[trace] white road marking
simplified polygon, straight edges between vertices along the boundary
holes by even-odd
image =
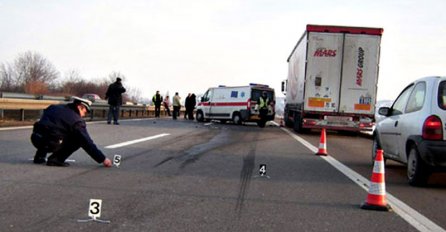
[[[77,161],[73,159],[68,159],[64,161],[68,162],[72,162],[73,163]],[[27,160],[32,161],[35,160],[33,159],[35,158],[31,158]]]
[[[4,127],[0,128],[0,131],[20,130],[23,129],[31,129],[33,128],[32,124],[31,126],[26,126],[8,127]],[[135,121],[152,120],[156,120],[153,118],[139,118],[135,119],[123,119],[118,121]],[[106,123],[106,121],[86,121],[86,124],[99,124]]]
[[[17,127],[8,127],[0,128],[0,131],[7,131],[14,130],[27,129],[31,129],[34,127],[32,126],[21,126]]]
[[[420,231],[424,232],[433,231],[440,232],[445,230],[406,204],[387,192],[387,198],[388,204],[392,207],[393,211],[405,220],[410,224]],[[367,192],[370,185],[370,181],[330,156],[319,156],[341,172],[350,179],[357,184]],[[280,128],[296,140],[301,143],[311,151],[315,153],[319,150],[317,148],[302,138],[285,128]],[[279,126],[276,122],[272,122],[278,126]]]
[[[135,140],[125,142],[117,144],[111,145],[104,147],[107,149],[112,149],[127,146],[133,144],[142,142],[159,138],[170,135],[171,134],[165,133],[161,134],[160,134],[153,136],[148,137]]]

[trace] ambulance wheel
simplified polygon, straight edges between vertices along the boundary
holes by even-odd
[[[197,111],[196,114],[196,118],[198,122],[204,122],[204,116],[202,111]]]
[[[240,114],[236,113],[234,113],[232,119],[234,123],[234,124],[238,125],[242,124],[242,120]]]
[[[258,120],[260,121],[257,121],[257,125],[262,128],[264,128],[266,124],[266,121],[262,120]]]

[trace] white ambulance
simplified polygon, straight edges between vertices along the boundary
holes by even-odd
[[[229,87],[223,86],[209,88],[204,94],[197,106],[196,115],[196,119],[200,122],[214,120],[212,119],[219,120],[223,123],[231,119],[236,124],[242,124],[242,122],[257,122],[259,126],[263,127],[265,122],[262,123],[259,113],[259,99],[264,91],[267,93],[268,99],[268,113],[266,117],[267,121],[274,119],[275,115],[274,105],[275,96],[274,89],[267,86],[268,85],[253,84],[246,86]]]

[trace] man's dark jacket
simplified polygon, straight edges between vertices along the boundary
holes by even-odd
[[[114,106],[118,106],[122,105],[122,98],[121,94],[125,92],[126,92],[126,90],[123,86],[121,82],[120,82],[117,81],[111,84],[110,84],[107,90],[105,99],[108,99],[108,104]]]
[[[72,139],[80,145],[96,162],[101,163],[106,159],[105,155],[97,148],[87,131],[85,122],[76,111],[76,106],[73,104],[68,104],[66,105],[52,105],[44,110],[42,118],[37,122],[34,125],[33,133],[36,133],[44,139],[50,146],[50,152],[59,145],[66,139]]]

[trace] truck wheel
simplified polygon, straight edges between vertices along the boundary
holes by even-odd
[[[297,113],[295,113],[294,118],[294,128],[293,126],[294,131],[298,132],[299,133],[303,133],[302,123],[302,119],[301,114]]]
[[[289,114],[288,112],[284,112],[284,122],[286,127],[292,127],[293,125],[291,121],[289,119]]]
[[[264,128],[266,124],[266,121],[264,120],[259,120],[258,122],[257,120],[257,125],[262,128]]]
[[[236,113],[234,113],[232,119],[234,123],[234,124],[238,125],[242,124],[242,120],[241,119],[240,114]]]
[[[418,150],[416,146],[417,145],[412,145],[410,149],[408,158],[407,167],[407,174],[409,182],[410,185],[415,186],[422,186],[426,184],[430,174],[428,167],[421,158]]]
[[[199,122],[204,122],[204,116],[202,111],[197,111],[196,114],[196,120]]]

